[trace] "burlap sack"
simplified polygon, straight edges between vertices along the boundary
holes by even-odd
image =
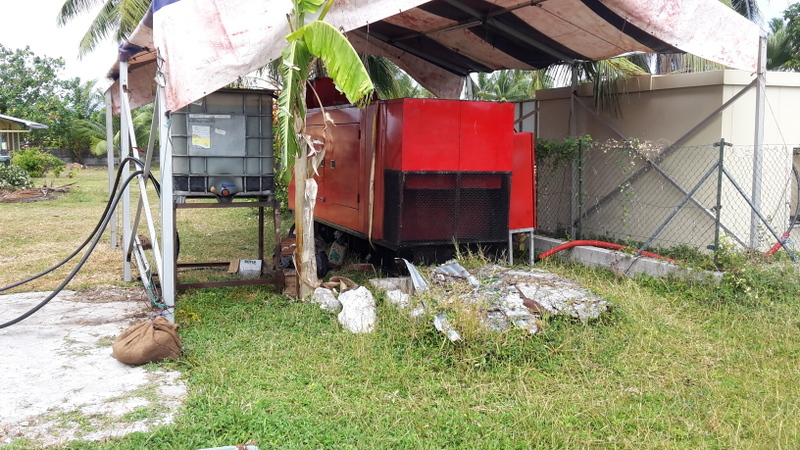
[[[111,356],[123,363],[131,365],[140,365],[152,362],[158,362],[167,358],[176,358],[180,355],[182,344],[177,332],[178,325],[171,323],[163,317],[159,316],[154,320],[134,325],[121,333],[113,343]]]
[[[338,289],[340,293],[350,289],[355,289],[360,286],[352,280],[348,278],[340,276],[332,276],[329,281],[321,284],[321,286],[331,290]]]

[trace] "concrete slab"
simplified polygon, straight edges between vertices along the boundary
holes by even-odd
[[[719,281],[723,275],[719,272],[698,271],[680,264],[673,263],[668,261],[640,256],[636,257],[628,253],[602,248],[590,246],[577,246],[554,255],[566,259],[582,263],[589,266],[601,266],[606,267],[615,272],[631,277],[642,274],[658,277],[669,275],[699,279],[711,277]],[[537,254],[549,250],[566,242],[561,240],[540,236],[535,236],[535,250]]]
[[[0,330],[0,444],[7,444],[19,439],[29,439],[44,447],[79,439],[94,440],[146,430],[158,424],[170,422],[186,393],[186,388],[179,378],[180,373],[124,365],[110,356],[113,340],[124,329],[151,316],[140,289],[107,288],[80,293],[63,291],[37,313],[19,323]],[[0,295],[0,323],[12,320],[43,300],[49,292]]]

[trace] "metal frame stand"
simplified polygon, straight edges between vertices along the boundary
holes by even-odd
[[[229,261],[217,262],[179,263],[175,254],[175,290],[198,288],[239,286],[248,285],[274,285],[278,294],[282,290],[284,283],[282,271],[278,270],[279,255],[277,251],[272,259],[272,267],[269,268],[270,278],[259,278],[244,280],[233,280],[185,283],[179,282],[177,272],[179,268],[223,267],[229,265]],[[258,259],[264,262],[264,207],[273,208],[273,222],[275,233],[275,248],[280,248],[280,242],[279,229],[280,225],[279,202],[275,201],[261,200],[257,202],[204,203],[174,203],[174,209],[211,209],[245,207],[258,207],[259,212],[258,229],[259,236],[258,253]],[[177,225],[175,229],[177,237]]]
[[[509,265],[514,265],[513,238],[514,234],[526,233],[528,235],[529,243],[528,247],[529,253],[529,265],[534,265],[534,236],[535,228],[522,228],[520,229],[509,230],[508,239],[509,261]]]

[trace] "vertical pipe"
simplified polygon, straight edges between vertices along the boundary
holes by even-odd
[[[759,218],[756,210],[760,211],[761,205],[761,187],[763,171],[764,118],[765,114],[766,76],[766,51],[767,41],[766,36],[761,35],[759,41],[756,95],[755,127],[753,157],[752,200],[755,207],[751,213],[750,238],[750,248],[757,249],[759,245],[759,234],[758,230]]]
[[[130,188],[125,188],[122,198],[122,226],[123,248],[123,278],[126,283],[132,281],[131,272],[131,254],[128,250],[131,248],[130,241],[132,238],[130,218],[131,199],[130,194]],[[124,105],[120,115],[120,162],[130,156],[130,148],[128,126],[127,122],[130,118],[130,111],[124,111]],[[127,95],[128,75],[128,65],[127,61],[120,61],[119,72],[119,77],[120,99]],[[129,163],[121,164],[122,175],[122,179],[125,180],[130,176],[130,167]]]
[[[258,233],[259,237],[258,246],[258,258],[263,264],[264,258],[264,221],[265,217],[264,212],[264,207],[260,206],[258,209]]]
[[[114,132],[113,128],[112,93],[110,88],[105,93],[105,98],[106,112],[105,116],[106,124],[106,136],[107,158],[108,181],[109,201],[112,200],[114,193],[112,192],[115,175],[114,164],[114,149],[113,138]],[[112,249],[119,248],[117,233],[117,222],[116,217],[109,222],[110,226],[110,244]]]
[[[578,212],[578,201],[576,194],[578,189],[578,163],[574,158],[571,163],[571,189],[570,204],[571,208],[570,215],[570,236],[573,241],[577,237],[576,223],[579,217]],[[572,76],[572,91],[570,107],[570,123],[569,136],[573,138],[577,137],[577,119],[576,114],[577,112],[576,103],[577,105],[578,73],[577,63],[571,64]]]
[[[163,316],[174,323],[174,314],[176,279],[176,239],[175,210],[173,194],[172,142],[170,138],[170,122],[165,105],[165,95],[163,86],[159,86],[157,90],[156,107],[154,113],[159,117],[159,123],[161,194],[159,199],[161,218],[162,266],[159,275],[163,303],[168,307]]]
[[[725,146],[730,144],[725,142],[723,137],[720,142],[713,144],[719,147],[718,166],[718,170],[717,191],[715,211],[716,213],[715,228],[714,251],[714,263],[716,267],[718,264],[718,258],[720,247],[720,242],[721,204],[722,180],[724,168],[724,152]]]
[[[584,161],[583,140],[578,140],[578,153],[577,157],[578,161],[577,173],[578,179],[577,200],[578,204],[577,217],[577,239],[583,239],[582,226],[582,221],[584,201],[583,194]]]

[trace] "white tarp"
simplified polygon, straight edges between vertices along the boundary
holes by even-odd
[[[470,72],[503,69],[538,69],[560,61],[604,59],[633,51],[654,52],[688,52],[733,68],[756,72],[759,28],[717,0],[667,0],[660,2],[645,0],[473,0],[466,2],[455,0],[337,0],[325,20],[345,31],[356,49],[365,53],[387,56],[426,87],[441,97],[457,98],[464,76]],[[153,0],[152,15],[145,19],[129,41],[142,51],[129,59],[131,106],[135,107],[153,100],[154,48],[159,52],[163,69],[167,110],[175,110],[264,66],[278,57],[285,46],[289,27],[286,15],[291,12],[291,2],[256,0]],[[147,65],[148,69],[138,69],[138,64]],[[119,89],[112,89],[115,98]]]

